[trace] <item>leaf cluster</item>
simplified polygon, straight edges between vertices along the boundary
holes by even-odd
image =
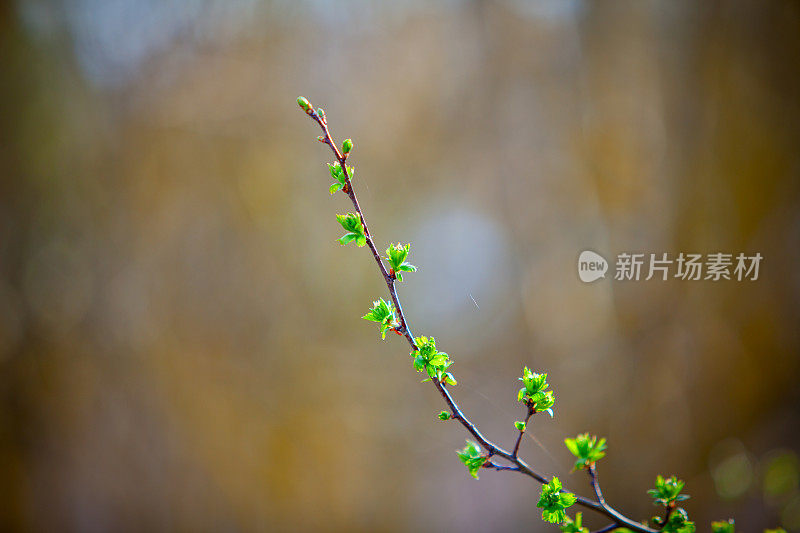
[[[560,523],[565,521],[566,517],[565,510],[577,501],[577,497],[571,493],[562,491],[562,484],[557,477],[553,477],[551,481],[543,485],[541,495],[536,507],[543,508],[542,519],[547,522],[554,523]]]
[[[687,512],[682,508],[676,508],[670,515],[668,520],[661,529],[661,532],[666,533],[696,533],[696,528],[695,523],[689,520]]]
[[[548,412],[552,418],[553,415],[552,407],[554,404],[554,392],[546,390],[549,386],[547,382],[547,374],[541,374],[532,372],[528,367],[524,367],[523,371],[523,375],[520,379],[524,385],[518,392],[518,401],[525,403],[535,412],[540,411]]]
[[[423,381],[429,381],[433,379],[455,386],[457,382],[453,375],[446,370],[454,363],[449,358],[448,354],[443,352],[439,352],[436,346],[435,338],[421,336],[414,339],[418,349],[411,353],[414,368],[419,372],[426,371],[429,378]]]
[[[340,238],[338,240],[340,244],[345,245],[353,241],[355,241],[358,247],[363,247],[366,243],[366,237],[361,219],[359,215],[355,213],[349,213],[342,215],[338,214],[336,215],[337,219],[347,233]]]
[[[467,468],[471,476],[476,479],[479,479],[478,471],[488,459],[488,458],[483,455],[478,444],[468,439],[464,448],[460,450],[456,450],[457,455]]]
[[[330,173],[335,182],[330,186],[329,190],[332,195],[341,189],[345,189],[347,182],[347,177],[352,179],[355,171],[353,167],[349,166],[346,166],[347,172],[347,176],[345,176],[341,165],[338,161],[334,163],[328,163]]]
[[[681,493],[685,485],[684,481],[678,479],[674,475],[668,478],[658,475],[656,479],[655,488],[648,490],[648,494],[654,499],[654,505],[673,506],[682,501],[689,499],[689,495]]]
[[[574,438],[566,438],[564,442],[571,453],[577,457],[574,467],[575,470],[585,469],[589,467],[605,456],[606,442],[605,438],[598,439],[596,436],[591,436],[587,433],[578,435]]]
[[[410,251],[410,243],[404,244],[399,243],[395,244],[390,244],[386,251],[388,261],[390,268],[390,274],[394,276],[397,281],[403,281],[402,272],[415,272],[417,267],[405,261]]]
[[[386,331],[397,327],[398,325],[393,304],[380,298],[379,300],[373,302],[373,306],[367,314],[365,314],[362,318],[369,321],[373,321],[379,324],[382,339],[385,339]]]

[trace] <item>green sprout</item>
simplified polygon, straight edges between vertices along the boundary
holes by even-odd
[[[346,155],[350,153],[353,147],[353,143],[351,139],[346,139],[343,143],[342,149],[342,153]]]
[[[418,348],[411,353],[414,368],[419,372],[426,371],[429,377],[422,382],[429,381],[434,379],[450,385],[458,385],[455,377],[447,369],[454,363],[449,358],[448,354],[443,352],[439,352],[436,346],[435,338],[422,336],[416,338],[415,342]]]
[[[574,520],[567,515],[563,523],[560,527],[562,533],[589,533],[589,528],[582,525],[582,512],[577,512]]]
[[[353,167],[346,165],[347,175],[346,177],[339,162],[334,163],[328,163],[329,171],[332,177],[336,181],[330,186],[329,191],[332,195],[333,194],[341,189],[347,191],[347,178],[352,179],[355,171]]]
[[[525,403],[535,412],[539,411],[548,413],[552,418],[553,414],[552,407],[554,404],[554,395],[553,391],[545,391],[548,387],[547,378],[547,374],[541,374],[532,372],[528,367],[524,367],[523,371],[523,375],[520,379],[525,386],[518,391],[518,401]]]
[[[687,512],[682,508],[676,508],[670,515],[667,521],[660,530],[663,533],[696,533],[696,528],[695,523],[689,520]]]
[[[543,485],[541,495],[536,507],[543,508],[542,519],[547,522],[554,523],[559,523],[564,522],[566,518],[566,514],[565,510],[577,501],[577,497],[571,493],[562,491],[562,484],[557,477],[553,477],[551,481]]]
[[[390,275],[399,281],[403,281],[402,272],[415,272],[417,267],[405,261],[410,251],[410,243],[403,245],[400,243],[395,244],[390,244],[386,251],[388,261],[390,268]]]
[[[570,452],[578,458],[574,466],[574,470],[586,469],[605,456],[606,442],[605,438],[598,439],[595,435],[590,437],[588,433],[584,433],[574,438],[566,438],[564,442]]]
[[[366,237],[361,219],[356,213],[348,213],[344,215],[336,215],[337,219],[347,233],[337,240],[341,243],[340,244],[345,245],[353,241],[355,241],[358,247],[363,247],[366,243]]]
[[[654,499],[654,504],[669,507],[673,507],[679,502],[687,500],[690,496],[685,494],[681,494],[681,490],[683,490],[685,483],[674,475],[666,479],[659,474],[656,479],[655,488],[647,491],[650,496]]]
[[[448,420],[452,418],[452,415],[446,411],[442,410],[438,415],[438,419],[444,421]]]
[[[478,444],[468,439],[464,448],[460,450],[456,450],[456,452],[462,462],[467,468],[471,476],[476,479],[479,479],[478,471],[488,459],[488,458],[483,455]]]
[[[391,302],[387,302],[380,298],[379,300],[373,302],[373,306],[368,313],[363,316],[363,319],[376,322],[379,324],[382,339],[385,339],[386,331],[396,328],[398,325],[393,304]]]
[[[526,423],[523,421],[515,421],[514,424],[517,430],[521,432],[524,432],[526,428]]]
[[[304,111],[308,112],[310,108],[311,110],[311,105],[309,101],[305,97],[300,96],[296,99],[298,104]]]

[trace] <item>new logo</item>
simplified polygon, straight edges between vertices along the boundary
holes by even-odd
[[[587,250],[580,253],[578,260],[578,274],[582,282],[588,283],[604,277],[608,269],[608,262],[600,255],[592,251]]]

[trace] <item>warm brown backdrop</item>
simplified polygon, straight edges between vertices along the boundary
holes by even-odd
[[[596,2],[455,1],[438,3],[72,0],[21,0],[0,6],[0,461],[2,530],[83,531],[241,530],[424,531],[546,530],[535,507],[539,487],[507,473],[488,473],[472,482],[451,450],[463,444],[464,430],[435,420],[441,398],[412,371],[405,344],[393,336],[381,344],[374,328],[358,318],[385,289],[366,250],[340,247],[334,213],[348,209],[346,198],[327,193],[326,149],[314,140],[318,133],[293,102],[298,93],[325,107],[336,138],[352,137],[360,198],[378,242],[411,240],[412,261],[422,268],[400,288],[413,328],[434,336],[456,361],[457,398],[487,434],[508,446],[514,441],[516,379],[524,363],[549,373],[558,397],[555,420],[537,419],[523,452],[540,470],[565,476],[568,486],[587,492],[560,439],[584,430],[609,436],[610,454],[599,469],[608,499],[633,517],[646,518],[655,510],[644,493],[657,473],[681,473],[693,498],[686,506],[705,530],[709,519],[734,516],[743,532],[770,525],[800,530],[798,373],[800,270],[800,6],[795,2]],[[574,268],[577,254],[588,247],[610,256],[620,252],[760,252],[765,258],[758,282],[579,282]]]

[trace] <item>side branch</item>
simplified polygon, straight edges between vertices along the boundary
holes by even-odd
[[[523,429],[519,431],[519,434],[514,447],[512,454],[515,457],[517,457],[523,436],[527,430],[527,427],[530,419],[535,412],[533,408],[529,404],[528,408],[528,412],[525,419],[523,423]]]

